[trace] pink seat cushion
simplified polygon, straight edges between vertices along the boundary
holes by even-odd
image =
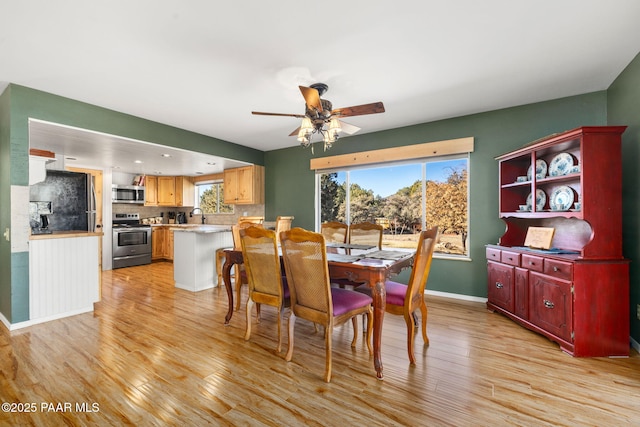
[[[389,304],[399,306],[403,306],[406,293],[408,288],[407,285],[401,283],[390,281],[385,281],[386,297],[386,303]],[[361,285],[355,289],[355,291],[369,295],[373,294],[372,293],[371,288],[367,285]]]
[[[355,309],[371,304],[373,301],[371,297],[365,294],[344,289],[338,288],[331,288],[333,304],[333,316],[339,316]]]

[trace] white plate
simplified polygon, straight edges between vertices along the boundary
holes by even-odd
[[[542,211],[546,203],[546,194],[543,190],[537,189],[536,192],[536,211]],[[532,195],[533,194],[529,193],[526,200],[526,203],[528,207],[529,211],[531,211],[532,203]]]
[[[575,197],[574,191],[571,187],[567,186],[562,186],[555,189],[551,195],[549,203],[551,210],[556,211],[566,211],[570,209],[573,205]]]
[[[554,157],[551,161],[549,165],[549,176],[560,176],[565,175],[571,173],[572,169],[574,165],[574,159],[572,155],[568,153],[560,153]]]
[[[540,179],[545,177],[547,173],[547,164],[544,160],[540,159],[539,159],[537,160],[536,161],[536,179]],[[531,165],[528,169],[527,174],[527,178],[528,180],[532,180],[532,167]]]

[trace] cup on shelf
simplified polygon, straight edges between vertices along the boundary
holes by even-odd
[[[527,211],[529,210],[528,205],[519,205],[519,211]]]
[[[581,202],[575,202],[574,205],[574,207],[576,211],[580,211],[581,209]]]
[[[571,173],[580,173],[580,167],[579,165],[575,165],[571,167],[570,172]]]
[[[517,176],[516,182],[526,182],[528,180],[527,177],[528,176]]]

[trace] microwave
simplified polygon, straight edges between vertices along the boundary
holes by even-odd
[[[145,200],[145,186],[134,186],[116,185],[115,183],[112,187],[112,203],[123,203],[140,204],[144,204]]]

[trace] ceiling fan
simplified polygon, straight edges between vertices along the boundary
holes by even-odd
[[[332,109],[332,103],[328,100],[320,98],[328,89],[328,85],[321,83],[314,83],[310,87],[298,86],[306,102],[305,114],[295,114],[260,112],[252,111],[253,115],[283,116],[301,118],[302,122],[301,126],[294,130],[289,136],[296,136],[301,145],[305,147],[311,146],[313,153],[312,136],[317,133],[323,137],[325,152],[339,137],[339,133],[343,132],[350,135],[360,130],[360,128],[342,121],[338,118],[379,113],[385,112],[383,103],[379,102],[343,108]]]

